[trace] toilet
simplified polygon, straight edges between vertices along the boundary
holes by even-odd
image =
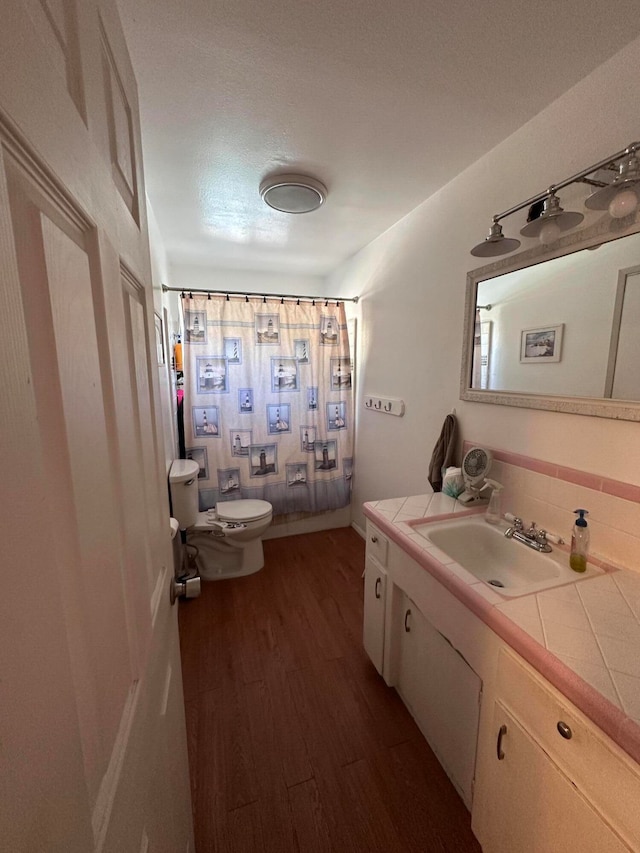
[[[206,580],[213,580],[248,575],[259,571],[264,565],[262,537],[271,523],[273,515],[272,505],[265,500],[244,499],[218,502],[215,508],[200,513],[198,503],[198,463],[192,460],[180,459],[172,461],[169,477],[173,516],[178,520],[181,530],[186,531],[186,540],[190,552],[195,551],[195,560],[201,577]]]

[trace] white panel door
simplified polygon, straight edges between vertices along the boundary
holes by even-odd
[[[0,848],[15,853],[85,853],[90,851],[183,853],[193,848],[176,610],[169,603],[172,557],[159,399],[135,81],[112,0],[4,0],[0,36],[0,341],[4,383],[0,420],[3,597],[0,609]]]

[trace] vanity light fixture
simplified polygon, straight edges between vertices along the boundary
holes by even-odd
[[[327,188],[319,181],[312,177],[295,174],[282,174],[269,176],[262,181],[259,191],[264,202],[277,211],[292,214],[308,213],[317,209],[325,202],[327,195]]]
[[[520,246],[520,240],[504,236],[500,221],[524,208],[543,201],[543,210],[539,216],[527,222],[520,232],[524,237],[538,237],[544,245],[554,242],[562,232],[575,227],[583,221],[584,217],[581,213],[563,211],[556,192],[574,183],[583,182],[599,187],[585,202],[585,207],[592,210],[607,210],[613,218],[623,218],[635,212],[640,204],[640,142],[634,142],[626,148],[560,182],[553,185],[546,190],[494,216],[489,236],[470,251],[475,257],[493,257],[510,253]],[[618,169],[618,173],[611,183],[604,184],[589,177],[601,170],[614,167]]]
[[[471,254],[478,257],[490,257],[503,255],[513,251],[521,245],[520,241],[515,238],[508,238],[504,236],[502,228],[498,221],[497,217],[494,218],[489,234],[482,243],[478,244],[471,250]]]
[[[550,243],[557,239],[562,231],[572,229],[582,222],[584,218],[583,214],[576,212],[565,212],[561,206],[554,187],[550,187],[546,196],[541,214],[536,218],[526,224],[520,231],[523,236],[530,237],[538,237],[541,243],[546,244]]]
[[[638,158],[638,143],[628,147],[626,152],[627,156],[620,162],[618,173],[611,184],[598,189],[586,199],[585,206],[590,209],[597,210],[603,210],[608,209],[610,215],[614,218],[622,218],[635,211],[640,203],[640,162]]]

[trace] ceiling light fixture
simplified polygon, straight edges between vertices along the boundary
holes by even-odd
[[[321,182],[314,178],[307,176],[295,174],[269,176],[262,181],[259,189],[261,197],[266,204],[278,211],[291,214],[307,213],[316,210],[325,202],[327,195],[327,189]]]
[[[529,220],[519,233],[526,237],[538,237],[543,244],[554,243],[562,232],[575,227],[584,220],[583,213],[564,211],[555,192],[575,183],[584,182],[599,187],[585,202],[585,207],[592,210],[607,210],[613,218],[623,218],[635,212],[640,205],[640,162],[638,156],[640,143],[635,142],[625,149],[603,160],[552,186],[547,190],[524,201],[493,217],[493,223],[488,237],[471,250],[471,254],[478,257],[491,257],[507,254],[520,247],[520,240],[504,237],[500,221],[526,207],[544,202],[541,214]],[[603,169],[617,167],[618,173],[611,183],[603,183],[587,177]]]

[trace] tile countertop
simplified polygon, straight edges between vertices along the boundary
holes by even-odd
[[[635,760],[640,763],[640,573],[618,568],[593,578],[577,578],[575,583],[515,598],[505,598],[469,573],[414,530],[408,522],[427,518],[434,521],[444,516],[477,514],[485,510],[470,510],[447,495],[436,493],[364,503],[365,515],[512,647]]]

